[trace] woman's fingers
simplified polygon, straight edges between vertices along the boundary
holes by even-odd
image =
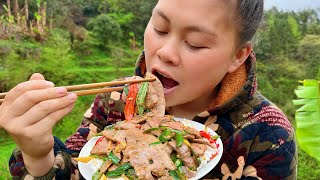
[[[62,87],[57,87],[59,88],[50,88],[37,90],[33,90],[25,92],[25,93],[16,99],[15,100],[12,104],[13,107],[15,107],[15,110],[12,115],[15,116],[19,116],[23,114],[29,110],[31,108],[37,104],[43,101],[45,101],[51,99],[59,98],[64,96],[67,95],[67,89]]]
[[[34,90],[44,89],[52,87],[54,87],[54,84],[51,82],[43,80],[30,80],[32,81],[28,81],[21,83],[10,90],[8,94],[6,95],[4,103],[9,104],[13,103],[12,102],[23,94],[29,91]]]
[[[41,129],[42,132],[51,132],[55,124],[59,121],[66,115],[71,112],[73,108],[75,103],[72,103],[72,104],[64,108],[54,112],[50,114],[41,120],[30,126],[25,129],[28,131],[34,131],[38,129]],[[40,136],[42,134],[35,134],[33,135],[38,135]],[[34,133],[38,133],[40,132],[36,132]]]
[[[19,118],[21,122],[19,122],[25,125],[23,126],[29,126],[36,123],[40,121],[50,114],[54,113],[71,105],[75,102],[77,98],[76,94],[72,93],[67,94],[69,95],[59,98],[43,101],[34,106],[25,113],[24,115]],[[54,121],[57,121],[61,119],[58,119]]]
[[[42,74],[38,73],[34,73],[30,78],[29,80],[45,80],[44,76]]]

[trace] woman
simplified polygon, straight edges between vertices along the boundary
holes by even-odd
[[[274,105],[257,92],[255,61],[251,41],[256,32],[263,15],[263,0],[229,0],[225,1],[215,0],[159,0],[153,11],[152,16],[145,31],[144,46],[145,50],[139,58],[137,65],[136,75],[143,76],[146,71],[155,74],[160,80],[164,88],[167,113],[179,117],[186,118],[206,124],[218,133],[223,140],[224,150],[221,162],[204,178],[217,179],[296,179],[296,148],[293,129],[284,114]],[[52,135],[52,128],[64,116],[71,111],[76,100],[76,96],[62,88],[55,88],[51,82],[47,82],[41,74],[34,74],[28,82],[22,83],[11,90],[0,108],[0,126],[10,133],[19,148],[14,152],[10,162],[11,173],[15,177],[27,178],[31,176],[36,177],[63,179],[76,179],[80,178],[76,163],[70,159],[77,155],[89,138],[89,131],[99,131],[105,126],[121,120],[123,110],[113,104],[124,103],[109,94],[102,94],[98,95],[92,107],[88,110],[82,123],[77,132],[67,140],[64,144]],[[108,103],[111,99],[113,103],[111,111]]]

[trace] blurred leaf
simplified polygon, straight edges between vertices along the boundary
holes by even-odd
[[[320,130],[319,132],[320,126],[320,98],[319,87],[320,83],[316,80],[303,80],[303,86],[298,86],[298,88],[295,92],[299,99],[293,101],[294,105],[300,105],[302,106],[296,110],[296,129],[298,142],[300,146],[305,152],[319,161],[320,161]]]

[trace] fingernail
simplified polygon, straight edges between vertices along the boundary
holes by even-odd
[[[46,81],[46,85],[49,87],[54,87],[54,83],[50,82],[51,81]]]
[[[75,100],[77,98],[76,94],[72,93],[69,93],[67,96],[68,99],[71,100]]]
[[[67,92],[66,88],[62,87],[58,87],[57,89],[56,87],[56,92],[59,94],[63,94]]]

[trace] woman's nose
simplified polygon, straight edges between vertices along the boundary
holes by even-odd
[[[176,43],[172,40],[165,42],[162,47],[159,48],[156,53],[160,60],[173,65],[179,65],[180,62],[180,58],[178,49],[178,43]]]

